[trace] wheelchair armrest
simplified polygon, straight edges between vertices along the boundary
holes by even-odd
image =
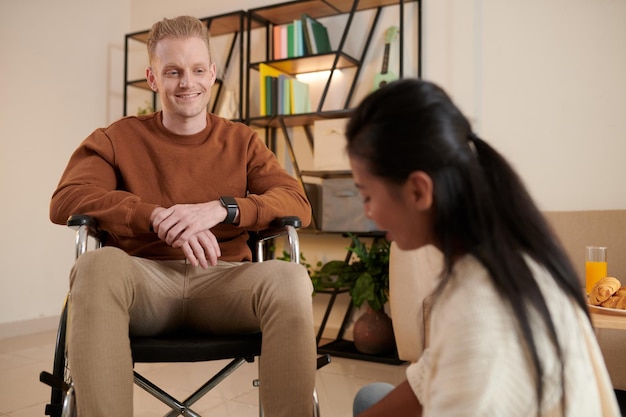
[[[273,220],[270,224],[269,228],[255,232],[251,232],[250,235],[254,242],[253,249],[253,257],[258,261],[263,259],[263,243],[267,240],[282,236],[286,236],[288,241],[290,260],[296,263],[300,263],[300,256],[299,241],[297,229],[301,227],[301,221],[299,217],[295,216],[285,216]]]
[[[67,221],[67,226],[75,230],[80,227],[83,226],[87,227],[90,235],[95,237],[99,237],[100,233],[98,228],[97,221],[92,216],[81,214],[74,214],[69,217]]]
[[[68,227],[69,227],[76,231],[76,258],[83,254],[87,249],[88,238],[91,237],[95,240],[96,247],[101,247],[103,239],[103,234],[98,228],[97,222],[95,218],[91,216],[82,214],[74,214],[69,217],[66,223]]]
[[[269,228],[265,229],[255,232],[255,240],[267,240],[276,237],[284,235],[287,233],[288,227],[293,227],[291,228],[297,229],[301,227],[301,221],[299,217],[295,216],[287,216],[274,219],[270,224]]]
[[[300,218],[296,216],[287,216],[283,217],[277,218],[270,223],[270,227],[285,227],[289,225],[294,227],[296,228],[300,228],[302,224]]]

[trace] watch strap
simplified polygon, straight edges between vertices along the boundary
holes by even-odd
[[[227,210],[227,215],[223,223],[228,224],[232,224],[234,221],[237,213],[238,207],[236,200],[232,197],[227,196],[223,196],[219,198],[221,203]]]

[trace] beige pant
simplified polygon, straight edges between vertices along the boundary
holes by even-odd
[[[132,417],[133,368],[129,343],[129,328],[132,335],[154,335],[182,328],[211,333],[263,332],[262,357],[260,372],[262,406],[268,417],[297,417],[313,415],[312,395],[314,390],[316,353],[311,301],[312,285],[304,267],[283,261],[268,261],[261,263],[221,263],[206,270],[181,261],[156,261],[133,257],[118,249],[108,247],[86,253],[79,258],[71,273],[70,284],[69,360],[75,386],[79,417]]]

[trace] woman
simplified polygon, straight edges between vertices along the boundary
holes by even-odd
[[[402,80],[390,84],[367,97],[356,110],[347,127],[348,150],[355,183],[364,199],[365,211],[400,249],[409,250],[432,244],[442,252],[444,261],[440,284],[433,294],[427,347],[418,361],[407,368],[407,380],[358,416],[543,416],[619,416],[617,404],[604,363],[592,330],[580,282],[572,266],[518,177],[502,156],[472,132],[470,124],[442,89],[431,83],[418,80]],[[381,389],[377,386],[365,388],[357,397],[354,408],[357,413],[363,398]]]

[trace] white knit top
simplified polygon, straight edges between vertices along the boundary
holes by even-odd
[[[423,416],[444,417],[452,416],[535,417],[561,416],[561,398],[565,395],[566,415],[571,417],[620,416],[619,411],[607,372],[591,326],[584,314],[557,287],[550,275],[531,260],[527,261],[545,297],[557,331],[565,361],[564,371],[565,389],[564,394],[560,365],[543,323],[535,313],[530,316],[537,347],[544,370],[544,397],[542,413],[538,415],[534,371],[531,359],[509,305],[505,303],[489,280],[487,271],[474,257],[466,256],[455,265],[451,279],[433,305],[430,315],[430,329],[428,346],[419,360],[407,368],[407,378],[424,409]]]

